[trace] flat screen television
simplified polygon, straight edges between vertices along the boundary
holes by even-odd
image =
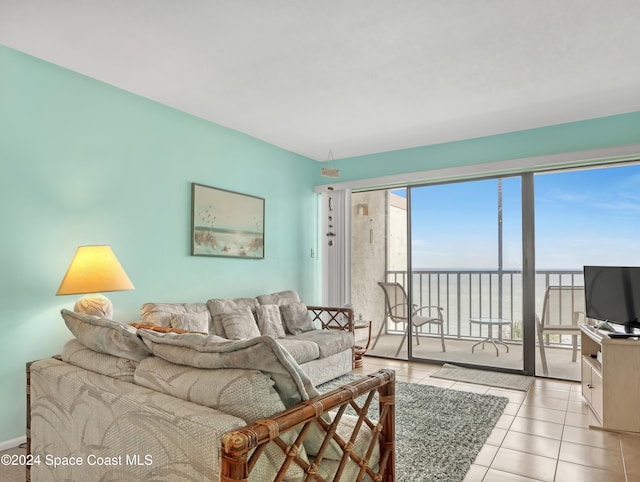
[[[586,316],[590,318],[609,322],[625,326],[625,333],[633,333],[634,328],[640,328],[640,267],[588,266],[584,266],[585,301],[586,305]]]

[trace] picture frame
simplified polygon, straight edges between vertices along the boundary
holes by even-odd
[[[264,259],[264,251],[265,199],[258,197],[196,183],[192,183],[191,252],[191,256],[208,256],[253,259]]]

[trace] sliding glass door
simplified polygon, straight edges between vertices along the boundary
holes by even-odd
[[[410,203],[412,303],[418,307],[440,306],[441,323],[428,319],[435,313],[433,308],[425,308],[414,315],[414,330],[418,334],[410,348],[413,358],[522,370],[522,292],[521,265],[522,261],[521,184],[520,176],[461,182],[411,188],[409,193]],[[440,340],[440,323],[445,335],[445,351]]]
[[[593,322],[584,316],[583,265],[640,266],[640,209],[640,164],[559,171],[354,193],[352,197],[351,283],[352,304],[362,327],[356,333],[360,346],[368,346],[368,354],[394,358],[408,358],[480,366],[573,380],[580,379],[578,324]],[[572,327],[554,332],[551,325],[564,323],[567,316]]]
[[[585,318],[583,267],[587,265],[624,266],[640,266],[640,164],[537,174],[535,178],[536,298],[537,325],[536,330],[536,375],[575,380],[580,380],[580,365],[578,327],[579,323],[594,322]],[[556,330],[560,324],[563,330]]]

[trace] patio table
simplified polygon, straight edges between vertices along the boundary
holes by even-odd
[[[496,350],[496,356],[499,356],[498,344],[503,345],[506,349],[507,354],[509,351],[508,345],[501,340],[493,337],[492,329],[494,325],[497,325],[499,330],[502,325],[507,325],[512,323],[512,320],[499,318],[480,317],[476,318],[470,318],[470,322],[478,324],[480,327],[480,335],[482,332],[482,326],[484,325],[488,326],[488,337],[472,346],[472,354],[476,346],[482,344],[483,351],[485,343],[491,342]]]

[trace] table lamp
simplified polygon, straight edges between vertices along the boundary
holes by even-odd
[[[132,290],[134,287],[121,265],[110,246],[79,246],[55,295],[86,294],[83,298],[79,299],[74,306],[75,312],[99,316],[104,318],[111,319],[113,312],[111,301],[99,293],[113,291]]]

